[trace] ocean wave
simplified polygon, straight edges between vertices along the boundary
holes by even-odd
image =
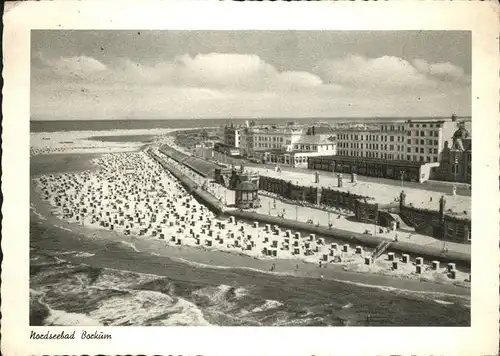
[[[41,220],[47,220],[47,218],[43,215],[35,210],[33,210],[33,213]]]
[[[96,255],[93,253],[78,251],[57,251],[55,254],[59,256],[68,256],[83,258],[92,257]]]
[[[126,246],[131,248],[132,249],[136,252],[140,252],[134,244],[130,242],[126,241],[120,241],[120,243]]]
[[[264,304],[255,308],[250,311],[253,313],[255,313],[267,311],[278,308],[284,305],[280,302],[275,300],[266,300]]]
[[[437,296],[450,297],[468,300],[470,299],[470,296],[457,294],[440,292],[432,291],[419,291],[401,288],[372,284],[351,281],[339,279],[329,279],[337,282],[354,285],[362,287],[365,287],[377,289],[388,292],[395,293],[407,293],[415,295],[415,294],[420,295],[429,295]]]
[[[435,302],[439,304],[448,305],[454,304],[455,303],[447,301],[436,299],[434,299]]]
[[[204,319],[202,311],[194,304],[184,299],[167,295],[163,293],[152,291],[136,291],[130,290],[128,295],[116,297],[102,301],[98,309],[91,312],[90,316],[106,323],[106,325],[130,325],[171,326],[194,325],[211,325],[208,321]]]
[[[95,256],[95,254],[93,253],[83,252],[79,252],[74,255],[74,257],[83,258],[87,258]]]
[[[50,315],[45,319],[45,325],[50,326],[103,326],[100,322],[84,314],[78,313],[72,313],[59,310],[51,309],[48,305]]]
[[[414,295],[451,297],[466,300],[470,300],[470,296],[457,294],[432,291],[418,291],[402,288],[381,285],[365,283],[333,278],[328,278],[328,280],[348,284],[364,287],[378,289],[386,292],[395,293],[409,293]],[[185,263],[193,267],[217,269],[234,270],[243,270],[274,275],[285,276],[297,276],[294,272],[279,272],[263,270],[249,267],[214,265],[191,261],[181,258],[172,258],[170,259]]]
[[[240,266],[231,266],[215,265],[198,262],[187,260],[183,258],[177,257],[168,257],[173,260],[184,263],[194,267],[203,268],[217,269],[224,270],[242,270],[268,274],[272,275],[283,276],[296,276],[296,274],[292,272],[279,272],[267,270],[263,270],[256,268]]]
[[[56,227],[63,230],[67,231],[72,232],[72,230],[66,227],[58,225],[53,225]]]

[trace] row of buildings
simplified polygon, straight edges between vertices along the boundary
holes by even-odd
[[[224,128],[224,143],[239,150],[241,157],[253,157],[263,162],[280,164],[288,166],[368,175],[416,181],[424,181],[428,179],[435,179],[471,183],[471,119],[459,119],[453,116],[449,119],[429,120],[407,120],[361,124],[340,124],[328,126],[298,127],[293,125],[277,126],[257,126],[247,123],[242,126],[229,125]]]

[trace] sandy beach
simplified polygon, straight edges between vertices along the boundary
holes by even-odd
[[[133,236],[135,243],[156,245],[161,244],[178,249],[186,247],[200,249],[208,253],[218,251],[244,255],[262,260],[266,271],[272,269],[284,273],[297,273],[297,262],[312,264],[317,277],[327,277],[323,271],[328,269],[384,275],[408,279],[434,281],[441,283],[467,286],[468,271],[456,270],[454,279],[448,277],[448,266],[433,265],[430,260],[423,263],[421,272],[416,274],[416,261],[392,254],[385,254],[368,265],[365,260],[371,256],[371,250],[358,246],[336,243],[325,244],[324,239],[313,236],[301,236],[298,232],[282,231],[276,226],[257,226],[233,220],[219,219],[188,195],[169,173],[163,171],[142,152],[111,154],[94,159],[93,163],[100,166],[102,170],[37,177],[38,194],[45,188],[45,198],[53,208],[51,213],[70,223],[70,229],[77,223],[99,235],[112,229],[118,237]],[[125,200],[132,191],[135,195],[133,206]],[[113,176],[126,176],[133,175],[134,179],[124,178],[113,182]],[[158,215],[155,206],[165,210],[166,214]],[[278,261],[287,261],[288,268],[280,267]],[[161,176],[166,175],[162,179],[151,178]],[[56,194],[63,190],[65,194]],[[76,192],[85,192],[81,196]],[[176,220],[171,222],[171,215]]]
[[[467,271],[455,271],[455,279],[449,279],[446,265],[433,270],[430,261],[425,261],[422,274],[415,274],[415,262],[402,263],[399,254],[391,257],[386,253],[369,265],[363,264],[372,251],[362,247],[327,244],[319,237],[305,235],[295,238],[295,232],[281,231],[277,226],[256,226],[251,222],[233,221],[227,218],[219,219],[190,196],[168,172],[164,172],[140,150],[141,146],[109,153],[106,147],[115,143],[99,142],[101,153],[80,153],[57,146],[58,154],[39,154],[32,156],[31,169],[33,184],[31,188],[31,253],[34,271],[32,293],[32,323],[47,325],[120,325],[125,322],[134,325],[235,325],[383,325],[395,318],[388,316],[395,303],[404,303],[399,307],[406,312],[397,315],[400,324],[409,325],[455,323],[456,313],[463,313],[463,323],[467,324],[469,319],[470,292]],[[178,276],[195,289],[188,296],[183,294],[171,299],[151,285],[161,285],[166,278],[171,282],[172,275]],[[98,309],[73,307],[68,290],[90,293],[90,300],[101,300]],[[122,310],[114,301],[115,285],[133,294]],[[382,302],[367,308],[367,301],[351,302],[367,292]],[[415,304],[425,303],[428,309],[440,308],[423,316],[414,313]],[[109,217],[125,222],[111,231]],[[140,311],[143,303],[160,304],[147,312]],[[135,292],[138,281],[144,281],[147,292]],[[201,214],[204,220],[194,226],[188,225],[192,214],[198,222]],[[200,232],[210,219],[211,236]],[[285,305],[295,305],[293,310],[313,310],[298,315]],[[133,321],[122,316],[137,308]],[[81,220],[75,220],[83,206],[88,209]],[[155,321],[165,310],[169,310],[170,317]],[[293,253],[294,240],[301,250],[298,255]],[[178,294],[181,289],[169,289],[168,295]],[[305,299],[299,303],[297,293],[303,293]],[[393,259],[398,261],[398,269],[393,269]],[[76,280],[74,269],[83,275]],[[214,195],[220,194],[215,186],[211,190]],[[140,220],[131,212],[141,212]],[[202,295],[208,298],[206,303],[199,300]],[[97,281],[91,277],[100,270]],[[59,276],[57,282],[52,280],[54,273]],[[162,212],[154,213],[156,204]],[[100,289],[99,299],[93,294]],[[91,208],[96,219],[92,223]],[[254,236],[253,242],[244,235]],[[233,317],[236,306],[240,311]],[[190,234],[189,228],[199,231]],[[248,310],[248,303],[256,305]],[[339,304],[331,310],[333,302]],[[284,286],[293,285],[293,290]]]

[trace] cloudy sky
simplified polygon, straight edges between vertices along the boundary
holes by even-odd
[[[348,31],[65,31],[45,31],[32,31],[31,66],[31,116],[33,120],[92,119],[137,119],[301,117],[449,116],[453,113],[469,116],[471,111],[471,32],[435,31],[360,32]]]

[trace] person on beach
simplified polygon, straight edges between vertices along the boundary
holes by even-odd
[[[274,271],[275,269],[275,263],[273,263],[271,269],[271,271]]]
[[[298,271],[299,267],[298,263],[297,265],[296,263],[296,271]]]
[[[323,281],[324,277],[322,273],[320,276],[320,280],[321,278]]]

